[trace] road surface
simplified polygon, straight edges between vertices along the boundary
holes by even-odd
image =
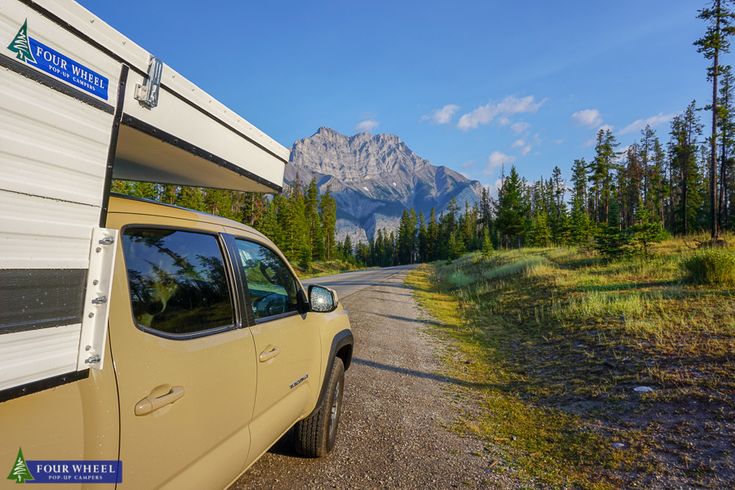
[[[460,435],[450,427],[456,422],[458,410],[453,404],[450,388],[461,381],[437,373],[440,368],[439,360],[445,348],[424,332],[433,322],[417,308],[411,289],[403,284],[409,266],[362,271],[308,280],[336,289],[344,306],[349,312],[356,341],[352,366],[346,374],[344,408],[335,449],[327,458],[318,460],[298,457],[290,449],[288,435],[258,461],[232,488],[236,489],[255,488],[450,488],[454,487],[505,488],[514,486],[492,470],[489,456],[480,441]]]
[[[403,273],[413,268],[415,266],[394,266],[396,267],[376,268],[328,276],[324,276],[307,279],[302,281],[305,285],[316,284],[328,287],[337,291],[339,299],[343,299],[359,291],[372,286],[378,286],[392,276],[398,274]]]

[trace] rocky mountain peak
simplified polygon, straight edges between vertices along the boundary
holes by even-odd
[[[373,236],[377,229],[396,229],[403,209],[412,208],[427,215],[433,206],[439,214],[443,212],[451,199],[456,198],[462,208],[466,200],[471,205],[479,201],[481,185],[446,167],[437,167],[413,152],[397,135],[361,133],[351,136],[344,135],[331,128],[321,127],[312,136],[297,141],[293,145],[290,164],[286,168],[285,182],[293,183],[297,176],[302,183],[316,178],[321,193],[329,187],[338,204],[338,237],[350,232],[354,240],[364,240]]]

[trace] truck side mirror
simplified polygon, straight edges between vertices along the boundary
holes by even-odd
[[[338,300],[336,292],[326,287],[315,285],[310,285],[308,290],[310,310],[314,312],[318,312],[325,313],[333,311],[338,307]]]

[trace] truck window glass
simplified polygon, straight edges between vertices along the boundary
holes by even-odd
[[[136,323],[141,327],[173,335],[195,333],[233,325],[233,311],[222,253],[216,237],[212,235],[169,229],[128,229],[124,231],[123,246],[133,313]]]
[[[238,239],[237,242],[240,264],[246,278],[252,310],[256,320],[298,310],[297,287],[296,282],[288,267],[278,255],[268,248],[253,242]]]

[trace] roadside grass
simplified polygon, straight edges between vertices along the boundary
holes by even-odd
[[[691,285],[685,281],[682,262],[695,253],[684,240],[670,240],[656,246],[650,258],[608,263],[588,251],[565,248],[541,248],[497,252],[488,258],[471,253],[450,264],[438,263],[420,266],[406,278],[420,304],[440,323],[429,331],[450,342],[444,362],[447,370],[475,387],[466,398],[477,400],[477,407],[462,415],[464,429],[477,433],[502,451],[501,458],[532,485],[591,488],[650,485],[652,475],[683,484],[734,484],[733,428],[735,405],[735,289]],[[652,388],[648,393],[634,392],[640,385]]]

